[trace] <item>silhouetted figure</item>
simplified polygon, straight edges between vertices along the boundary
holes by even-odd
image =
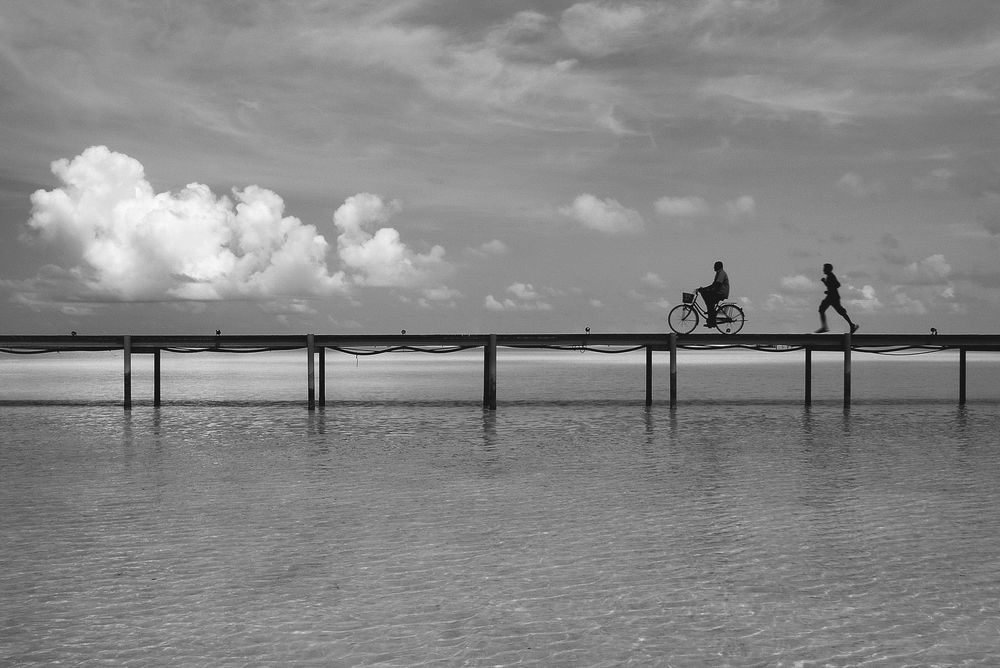
[[[841,303],[839,292],[840,283],[834,273],[832,264],[826,262],[823,266],[824,277],[820,279],[826,287],[825,297],[819,307],[819,313],[821,321],[821,327],[815,333],[825,333],[829,331],[826,315],[826,310],[831,307],[845,319],[849,325],[852,334],[860,327],[852,321]]]
[[[707,323],[703,326],[714,329],[717,325],[716,320],[716,305],[721,301],[728,298],[730,289],[729,279],[721,261],[716,261],[713,267],[715,274],[713,283],[708,286],[698,288],[705,302],[708,315]]]

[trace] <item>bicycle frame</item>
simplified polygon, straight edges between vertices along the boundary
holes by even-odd
[[[694,293],[693,301],[689,304],[685,304],[692,307],[702,319],[708,319],[708,313],[707,306],[699,302],[699,298],[703,299],[700,289],[696,289]],[[719,308],[724,304],[721,301],[716,304],[716,311],[718,312]]]

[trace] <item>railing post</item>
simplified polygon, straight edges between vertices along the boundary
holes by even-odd
[[[158,408],[161,404],[161,350],[158,348],[154,350],[153,357],[154,389],[154,406]]]
[[[484,381],[483,408],[490,410],[496,410],[497,404],[497,338],[496,334],[490,334],[488,341],[484,347]]]
[[[123,342],[124,369],[123,386],[123,405],[125,410],[131,410],[132,406],[131,385],[131,358],[132,348],[130,335],[123,335]]]
[[[812,388],[812,349],[806,346],[805,351],[805,361],[804,394],[805,392],[804,402],[806,406],[811,406]]]
[[[675,408],[677,403],[677,333],[671,332],[669,336],[669,372],[670,376],[669,387],[669,404],[671,408]]]
[[[325,406],[326,400],[326,382],[325,373],[326,369],[325,354],[326,347],[321,345],[318,351],[319,396],[318,401],[320,406]]]
[[[645,405],[648,407],[652,405],[652,346],[648,345],[645,348],[646,365],[645,366]]]
[[[966,403],[967,365],[967,350],[964,346],[959,348],[959,405],[963,407]]]
[[[851,404],[851,364],[852,338],[850,332],[844,334],[844,341],[843,345],[844,351],[844,407],[849,408]]]
[[[308,410],[314,410],[316,401],[315,392],[315,342],[313,334],[307,334],[307,358],[308,362],[307,373],[307,384]]]

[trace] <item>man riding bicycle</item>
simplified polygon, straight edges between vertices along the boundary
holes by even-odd
[[[712,284],[708,286],[698,288],[705,302],[708,316],[707,322],[704,326],[708,328],[714,328],[717,326],[716,319],[716,305],[721,301],[728,298],[730,289],[728,274],[724,270],[722,261],[716,261],[714,264],[715,276]]]

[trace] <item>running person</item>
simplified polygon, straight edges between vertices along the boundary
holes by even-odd
[[[853,322],[842,305],[839,291],[840,283],[833,271],[833,265],[827,262],[823,267],[824,277],[820,279],[826,287],[826,295],[819,307],[819,313],[821,321],[821,326],[815,333],[825,333],[829,331],[826,315],[826,310],[831,307],[845,319],[850,327],[850,332],[854,333],[860,326]]]

